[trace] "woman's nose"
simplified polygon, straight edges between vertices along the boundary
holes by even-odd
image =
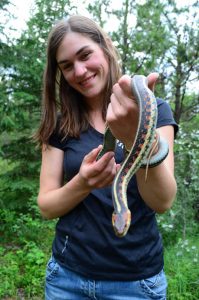
[[[74,66],[74,72],[76,77],[80,77],[83,76],[86,72],[86,67],[84,62],[76,62]]]

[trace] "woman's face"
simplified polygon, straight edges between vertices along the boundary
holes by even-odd
[[[107,85],[109,67],[107,60],[102,50],[97,43],[96,43],[89,38],[83,35],[78,33],[70,32],[64,38],[58,49],[56,57],[58,65],[64,76],[69,85],[82,94],[88,101],[92,99],[98,99],[102,96],[106,83]]]

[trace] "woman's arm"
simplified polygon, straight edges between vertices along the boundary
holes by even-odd
[[[64,152],[61,150],[50,146],[48,147],[43,147],[42,156],[42,162],[40,176],[40,188],[38,198],[38,205],[42,214],[46,218],[51,219],[59,217],[67,213],[80,203],[89,194],[92,189],[106,186],[111,184],[116,172],[116,166],[114,158],[114,153],[110,152],[105,155],[99,160],[96,163],[96,158],[101,148],[101,146],[91,151],[84,159],[77,175],[67,183],[63,184],[63,166]]]
[[[143,169],[138,170],[136,174],[137,178],[138,186],[141,195],[146,204],[157,212],[162,213],[170,207],[175,197],[177,188],[174,176],[174,157],[173,152],[174,130],[173,126],[165,126],[156,130],[161,134],[159,135],[166,139],[169,145],[169,153],[167,158],[158,166],[149,169],[147,179],[145,183],[145,170]],[[118,83],[113,86],[113,93],[111,96],[111,101],[108,108],[107,115],[107,120],[113,134],[116,137],[129,149],[131,148],[135,137],[138,121],[138,106],[132,95],[131,84],[131,78],[125,75],[121,77]],[[156,73],[149,75],[149,85],[153,90],[157,77]]]
[[[142,197],[146,204],[158,213],[162,213],[169,209],[174,201],[177,190],[177,187],[174,175],[174,159],[173,148],[174,134],[174,130],[173,126],[165,126],[158,129],[159,134],[166,139],[169,145],[169,153],[166,159],[159,165],[153,168],[149,168],[148,171],[147,179],[145,182],[145,175],[146,169],[139,169],[136,174],[138,186],[139,191]]]

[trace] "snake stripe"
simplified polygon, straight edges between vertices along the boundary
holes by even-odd
[[[133,146],[122,164],[122,165],[115,177],[112,187],[112,195],[114,210],[112,217],[112,224],[115,232],[117,236],[121,237],[125,236],[128,230],[131,223],[131,213],[128,207],[127,196],[127,192],[128,184],[130,180],[141,166],[146,159],[149,153],[155,137],[155,131],[157,120],[157,103],[154,95],[147,85],[147,80],[145,76],[140,75],[136,75],[131,78],[132,91],[138,105],[139,113],[139,117],[137,130]],[[107,130],[109,135],[109,140],[104,139],[104,144],[99,156],[100,157],[105,153],[107,148],[106,143],[110,145],[114,145],[115,139],[111,133],[109,128],[107,126]]]

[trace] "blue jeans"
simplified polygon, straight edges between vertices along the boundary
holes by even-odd
[[[132,281],[115,281],[95,280],[89,279],[81,275],[75,273],[61,266],[57,263],[52,256],[48,263],[46,274],[45,299],[48,300],[81,300],[85,299],[108,300],[142,300],[151,299],[166,300],[166,295],[167,281],[163,270],[158,274],[149,278],[144,280]]]

